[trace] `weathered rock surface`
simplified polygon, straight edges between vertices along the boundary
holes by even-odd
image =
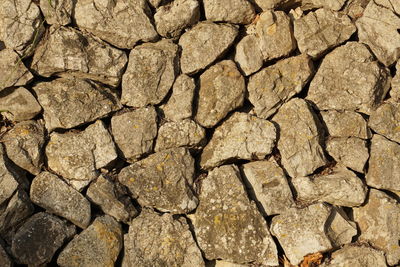
[[[391,87],[390,94],[391,98],[395,101],[400,102],[400,61],[398,61],[396,65],[396,73],[391,82]]]
[[[243,37],[236,46],[235,54],[235,58],[234,58],[236,62],[244,73],[247,76],[259,70],[263,65],[263,56],[259,46],[259,42],[258,38],[254,35],[248,35]]]
[[[360,267],[371,266],[382,267],[386,267],[386,260],[383,252],[375,249],[371,247],[367,246],[348,245],[332,253],[330,260],[321,265],[321,267],[342,267],[347,266]]]
[[[343,6],[346,2],[346,0],[328,0],[330,1],[322,0],[301,0],[302,4],[301,8],[305,10],[320,8],[323,8],[330,9],[335,11],[339,11]]]
[[[378,107],[375,111],[371,113],[369,120],[368,125],[371,129],[380,134],[393,141],[400,143],[400,102],[396,102],[387,102]]]
[[[267,155],[271,153],[276,141],[277,133],[275,126],[270,122],[245,113],[236,112],[232,116],[217,127],[211,139],[204,149],[201,156],[200,164],[203,169],[209,169],[218,166],[231,159],[245,159],[249,160],[254,159],[262,159]]]
[[[251,3],[246,0],[204,0],[204,5],[205,15],[207,20],[216,21],[221,21],[240,24],[250,24],[256,16],[254,8]]]
[[[301,55],[282,60],[271,66],[265,68],[251,76],[248,84],[249,98],[250,102],[254,105],[254,110],[258,117],[263,118],[268,118],[273,114],[286,102],[301,91],[306,83],[310,80],[314,72],[313,64],[310,58],[305,55]]]
[[[123,184],[127,186],[134,198],[136,198],[139,204],[146,207],[152,207],[164,212],[169,212],[175,214],[187,213],[195,209],[198,203],[197,197],[195,196],[192,188],[194,175],[194,160],[187,149],[183,148],[175,148],[155,153],[144,159],[134,163],[129,166],[122,169],[118,176],[118,180]]]
[[[262,216],[258,211],[254,202],[249,201],[237,167],[233,165],[226,165],[214,169],[208,173],[208,176],[202,181],[201,190],[199,197],[199,205],[194,214],[188,215],[192,221],[198,244],[204,253],[206,258],[210,260],[215,259],[221,259],[238,263],[243,263],[250,262],[274,266],[278,265],[277,250],[273,240],[269,232],[267,225]]]
[[[16,177],[18,173],[14,171],[10,165],[10,163],[6,155],[6,152],[2,144],[0,144],[0,206],[8,199],[10,198],[18,187],[18,178]]]
[[[245,264],[239,264],[225,261],[221,260],[216,260],[215,262],[215,266],[213,267],[246,267],[249,265]]]
[[[66,25],[70,23],[71,21],[71,17],[73,12],[73,8],[75,4],[75,0],[59,0],[55,1],[51,0],[40,0],[40,8],[44,15],[46,22],[51,25],[53,24],[58,25]]]
[[[371,0],[350,0],[346,2],[342,10],[342,12],[346,14],[352,18],[354,20],[356,20],[363,16],[364,9],[365,9],[368,4]]]
[[[238,70],[234,62],[230,60],[224,60],[214,65],[205,71],[200,77],[200,83],[199,94],[195,119],[202,126],[209,128],[214,126],[226,116],[231,111],[241,106],[244,102],[245,90],[246,90],[245,81],[243,77]]]
[[[165,0],[148,0],[149,4],[155,8],[159,7],[163,2]]]
[[[7,87],[16,86],[22,86],[30,82],[33,78],[33,76],[23,63],[19,55],[11,49],[7,48],[0,51],[0,72],[3,74],[0,78],[0,91]]]
[[[371,133],[365,120],[362,115],[356,112],[351,111],[347,111],[327,110],[320,113],[323,121],[331,137],[357,137],[363,139],[367,139],[371,137]]]
[[[343,245],[351,243],[352,239],[357,233],[357,227],[356,222],[350,221],[348,217],[342,209],[337,207],[333,207],[331,214],[326,224],[326,232],[328,236],[332,243],[335,247],[339,247]]]
[[[177,58],[178,46],[171,41],[165,39],[155,43],[148,43],[135,47],[130,53],[128,66],[126,71],[123,76],[122,83],[122,91],[121,102],[126,105],[136,107],[143,107],[149,104],[159,104],[166,96],[174,82],[177,69]]]
[[[12,261],[6,252],[1,244],[0,245],[0,266],[8,267],[12,267],[13,265]]]
[[[161,215],[157,213],[144,209],[138,218],[133,220],[129,228],[129,232],[124,237],[125,248],[122,267],[148,266],[161,267],[165,266],[200,267],[205,266],[201,253],[195,242],[189,228],[189,226],[184,217],[176,218],[169,214],[165,214]]]
[[[22,87],[16,88],[9,88],[0,92],[0,108],[1,114],[7,118],[12,121],[19,121],[28,120],[33,118],[41,112],[42,108],[37,101],[33,95],[26,89]]]
[[[255,0],[254,2],[263,10],[265,11],[266,10],[279,8],[282,9],[288,9],[293,6],[295,6],[301,3],[302,0]]]
[[[81,228],[85,228],[89,225],[91,216],[90,204],[88,200],[76,190],[69,186],[58,177],[55,175],[48,172],[42,172],[33,179],[30,191],[30,197],[35,204],[45,209],[49,212],[65,218]]]

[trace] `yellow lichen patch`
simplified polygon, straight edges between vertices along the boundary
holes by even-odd
[[[276,24],[273,24],[271,25],[267,28],[266,33],[269,35],[274,35],[276,33],[277,29],[277,28]]]
[[[161,163],[159,164],[157,164],[156,167],[158,171],[163,171],[163,165],[165,164]]]
[[[129,179],[129,182],[134,183],[136,179],[133,177]]]
[[[220,214],[216,215],[214,217],[214,224],[221,224],[222,220],[222,215]]]

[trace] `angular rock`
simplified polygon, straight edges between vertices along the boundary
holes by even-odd
[[[40,75],[46,77],[54,76],[65,77],[74,77],[93,80],[116,87],[120,82],[124,69],[128,59],[125,53],[107,44],[96,37],[84,32],[81,32],[71,27],[54,27],[53,25],[50,29],[47,37],[42,39],[35,51],[31,68]]]
[[[182,47],[182,55],[180,61],[181,69],[184,74],[194,74],[207,67],[213,63],[218,58],[224,54],[233,43],[238,33],[237,27],[227,24],[217,24],[205,21],[207,22],[201,22],[188,31],[182,34],[178,44]]]
[[[363,13],[365,8],[371,0],[350,0],[346,2],[342,11],[344,13],[351,17],[354,20],[356,20],[363,16]]]
[[[273,240],[269,232],[268,227],[264,219],[257,209],[255,203],[249,200],[241,180],[239,169],[233,165],[224,165],[209,172],[207,177],[202,181],[201,190],[199,197],[199,205],[194,214],[190,214],[189,217],[192,221],[198,244],[204,253],[205,257],[210,260],[215,259],[220,259],[240,263],[252,262],[256,264],[261,264],[274,266],[278,265],[277,249]]]
[[[71,17],[73,12],[73,8],[75,4],[74,0],[59,0],[55,1],[51,0],[40,0],[40,8],[44,15],[47,24],[51,25],[55,24],[56,25],[66,25],[70,23],[71,21]]]
[[[183,148],[175,148],[155,153],[144,159],[122,169],[118,176],[118,180],[128,188],[133,196],[141,206],[152,207],[164,212],[169,212],[175,214],[187,213],[196,208],[198,201],[193,191],[194,160],[187,149]]]
[[[90,183],[91,180],[97,178],[99,169],[105,167],[117,158],[117,152],[111,136],[102,121],[99,120],[89,126],[85,130],[78,132],[71,131],[64,133],[57,133],[53,132],[50,136],[50,140],[46,147],[46,152],[48,167],[56,173],[63,177],[66,181],[76,189],[80,190]]]
[[[400,61],[398,61],[396,65],[396,74],[393,78],[391,82],[391,87],[390,94],[391,98],[395,101],[400,102]]]
[[[172,2],[157,9],[157,11],[154,16],[155,23],[157,31],[161,36],[166,37],[178,37],[183,30],[188,27],[197,23],[200,18],[200,8],[199,4],[197,0],[176,0]]]
[[[282,60],[271,66],[265,68],[250,77],[248,85],[249,97],[250,102],[254,105],[254,110],[258,117],[263,118],[267,118],[273,114],[286,102],[296,94],[300,93],[304,86],[311,78],[314,72],[314,68],[311,59],[305,55],[301,55]]]
[[[133,0],[129,1],[119,0],[108,0],[104,1],[90,0],[81,0],[76,2],[74,10],[74,18],[78,27],[92,33],[105,41],[117,47],[121,48],[132,49],[138,41],[148,42],[155,40],[158,36],[147,14],[149,13],[147,2],[143,0]]]
[[[128,66],[123,76],[122,83],[122,91],[121,102],[126,105],[136,107],[143,107],[149,104],[159,104],[166,96],[174,82],[177,71],[177,58],[178,46],[171,41],[166,39],[165,39],[156,43],[146,43],[136,47],[130,52]]]
[[[378,106],[384,98],[390,86],[390,79],[388,69],[381,67],[366,46],[360,43],[354,42],[349,42],[335,49],[324,58],[317,72],[310,85],[307,99],[315,103],[320,110],[332,109],[339,110],[353,110],[362,112],[368,114]],[[360,75],[365,78],[359,79]]]
[[[348,0],[328,0],[330,1],[322,0],[302,0],[302,9],[306,10],[313,9],[321,8],[330,9],[335,11],[339,11],[343,6],[346,2]]]
[[[72,267],[85,266],[114,266],[123,244],[122,230],[120,224],[111,217],[107,215],[101,217],[97,217],[92,224],[73,239],[63,250],[58,257],[57,264],[62,267],[68,266]]]
[[[13,264],[10,258],[6,252],[1,244],[0,245],[0,266],[7,267],[12,267],[13,265]]]
[[[148,0],[149,4],[153,7],[156,8],[160,6],[163,2],[165,0]]]
[[[71,79],[60,78],[49,82],[43,82],[36,84],[33,88],[44,111],[43,115],[46,127],[50,131],[59,128],[67,129],[82,125],[100,118],[104,117],[110,113],[119,109],[122,107],[115,91],[99,84],[88,80],[82,80],[73,78]]]
[[[216,260],[215,262],[215,266],[213,267],[246,267],[249,265],[245,264],[238,264],[225,261],[221,260]]]
[[[33,95],[26,89],[22,87],[16,88],[9,88],[0,92],[0,110],[2,115],[8,119],[12,121],[19,121],[28,120],[33,118],[41,112],[42,108],[37,101]]]
[[[226,116],[231,111],[239,107],[243,104],[246,90],[245,81],[243,77],[238,70],[234,62],[230,60],[224,60],[214,65],[205,71],[200,77],[200,83],[199,94],[195,119],[198,123],[204,127],[210,128],[214,126]]]
[[[327,221],[326,226],[326,232],[328,236],[332,243],[335,247],[339,247],[343,245],[348,244],[352,242],[352,238],[357,234],[357,227],[356,222],[350,221],[348,217],[342,209],[337,207],[333,207],[330,217]]]
[[[235,61],[243,72],[247,76],[259,70],[263,65],[263,56],[260,49],[259,44],[258,38],[254,35],[248,35],[242,38],[236,46],[235,55]]]
[[[81,228],[85,228],[89,225],[91,213],[89,201],[84,196],[61,180],[60,178],[55,175],[48,172],[42,172],[33,179],[30,191],[31,200],[37,205],[43,208],[48,212],[53,213],[64,218],[65,218]]]
[[[399,244],[400,228],[399,222],[400,218],[400,206],[397,201],[379,190],[371,189],[369,195],[367,204],[361,207],[353,209],[354,214],[354,218],[358,225],[361,233],[359,240],[368,241],[372,246],[385,252],[387,263],[390,265],[395,265],[399,263],[400,259],[400,246]]]
[[[139,216],[133,220],[129,228],[129,232],[124,237],[125,248],[122,266],[126,267],[143,266],[151,266],[160,267],[165,266],[200,267],[205,266],[201,253],[194,240],[192,234],[189,229],[189,226],[184,217],[176,218],[169,214],[165,214],[161,215],[157,213],[144,209]]]
[[[348,245],[332,253],[330,261],[321,265],[321,267],[341,267],[345,266],[362,267],[368,266],[383,267],[387,267],[385,256],[383,252],[368,246]]]
[[[62,246],[64,242],[75,234],[75,227],[66,223],[66,222],[53,215],[44,212],[40,212],[29,218],[18,230],[13,238],[11,250],[18,262],[24,264],[37,266],[43,264],[49,263],[57,250]]]
[[[288,9],[301,3],[302,0],[254,0],[254,1],[261,9],[265,11],[271,9],[278,9],[276,8],[283,9]]]
[[[0,206],[8,199],[13,195],[15,191],[18,187],[18,180],[19,180],[16,176],[19,174],[15,172],[10,164],[8,159],[6,155],[6,152],[2,144],[0,144]]]
[[[211,139],[204,149],[201,156],[200,164],[203,169],[210,169],[220,165],[229,160],[236,159],[243,159],[247,160],[258,159],[262,159],[267,155],[271,153],[276,141],[277,135],[275,126],[270,122],[245,113],[235,112],[232,116],[217,127]]]
[[[368,122],[368,126],[377,133],[380,134],[393,141],[400,143],[400,102],[396,102],[388,102],[384,103],[380,106],[373,112],[372,112]]]
[[[222,21],[231,23],[242,24],[250,24],[256,16],[254,8],[251,3],[246,0],[204,0],[204,5],[205,15],[207,20],[216,21]]]
[[[148,154],[153,151],[153,142],[157,135],[157,114],[154,107],[150,106],[150,107],[141,108],[118,115],[113,116],[111,120],[111,126],[114,139],[124,158],[130,161],[133,161],[143,155]]]
[[[15,86],[22,86],[30,82],[33,78],[33,76],[27,68],[26,68],[19,55],[10,48],[7,48],[0,51],[0,71],[2,75],[0,78],[0,92],[4,88]]]
[[[321,111],[321,116],[330,136],[333,137],[357,137],[363,139],[368,139],[371,137],[371,133],[365,120],[362,115],[356,112],[350,111],[346,111],[328,110],[326,111]]]

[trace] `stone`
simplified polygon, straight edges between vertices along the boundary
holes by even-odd
[[[339,11],[344,6],[347,1],[348,0],[328,0],[330,1],[322,0],[302,0],[302,9],[307,10],[313,9],[322,8],[330,10]]]
[[[114,266],[123,244],[123,240],[121,225],[111,217],[107,215],[103,216],[97,217],[91,225],[87,229],[83,230],[80,234],[75,236],[73,240],[69,242],[59,255],[57,259],[57,264],[62,267],[68,266],[72,267],[85,266]]]
[[[277,138],[277,131],[275,127],[271,122],[245,113],[235,112],[232,116],[215,129],[213,135],[201,154],[200,165],[203,169],[211,169],[220,165],[230,160],[237,159],[251,160],[256,159],[263,159],[267,155],[271,153]]]
[[[40,171],[44,162],[43,151],[45,140],[45,130],[42,123],[33,120],[18,122],[12,129],[6,133],[2,137],[8,157],[19,167],[33,174],[37,175]]]
[[[358,36],[360,41],[368,45],[380,62],[387,66],[390,66],[398,60],[400,56],[400,34],[398,31],[400,24],[399,10],[394,10],[394,7],[399,4],[395,1],[389,0],[383,1],[371,0],[364,10],[361,17],[357,20],[356,24],[358,31]]]
[[[0,78],[0,92],[5,88],[13,86],[23,86],[30,82],[33,78],[33,76],[29,70],[27,69],[19,55],[10,48],[7,48],[0,51],[0,72],[3,74]]]
[[[363,139],[368,139],[372,136],[367,124],[365,120],[362,115],[356,112],[350,111],[326,110],[328,111],[321,111],[320,114],[329,134],[329,136],[334,137],[357,137]]]
[[[215,266],[213,267],[246,267],[249,265],[242,264],[238,264],[225,261],[221,260],[216,260],[215,262]]]
[[[283,9],[289,9],[294,6],[296,6],[302,3],[300,2],[305,0],[255,0],[255,2],[261,9],[265,11],[271,9],[278,9],[276,8]]]
[[[194,240],[188,224],[184,217],[175,218],[174,216],[167,213],[163,215],[144,209],[139,217],[135,218],[130,225],[128,234],[124,236],[125,251],[122,263],[122,267],[147,266],[161,267],[165,266],[200,267],[205,266],[201,253]]]
[[[48,82],[41,82],[36,84],[33,88],[37,96],[38,100],[44,111],[43,115],[46,127],[49,132],[57,128],[68,129],[88,123],[104,117],[117,110],[121,109],[122,105],[119,101],[116,91],[110,89],[97,83],[88,80],[84,80],[73,78],[69,79],[61,78]]]
[[[337,207],[333,206],[331,214],[327,222],[326,232],[333,245],[336,247],[340,247],[343,245],[348,244],[352,242],[352,238],[358,234],[356,222],[350,221],[348,217],[342,208]]]
[[[157,136],[157,114],[154,107],[150,106],[151,107],[146,107],[120,114],[114,115],[111,120],[112,135],[113,135],[115,142],[123,157],[129,161],[133,161],[142,156],[150,153],[153,149],[153,145],[154,141]]]
[[[250,192],[254,194],[255,198],[259,201],[265,211],[266,215],[270,216],[280,214],[290,207],[294,206],[294,202],[291,190],[288,183],[285,173],[275,160],[273,158],[263,161],[257,161],[244,164],[242,167],[244,177],[248,182],[251,188]]]
[[[165,0],[148,0],[149,4],[154,8],[156,8],[160,6],[163,2]]]
[[[367,6],[370,1],[371,0],[350,0],[346,2],[342,10],[342,11],[354,20],[356,20],[363,16],[363,13],[366,6]]]
[[[203,73],[200,77],[200,84],[196,115],[195,120],[204,127],[210,128],[214,126],[224,118],[231,111],[243,105],[246,90],[245,81],[243,77],[238,70],[234,62],[230,60],[224,60],[212,66]]]
[[[66,222],[53,215],[43,212],[35,214],[26,221],[17,231],[13,239],[11,249],[12,253],[19,263],[36,266],[49,263],[55,253],[64,243],[67,239],[71,238],[75,233],[75,227],[67,224]]]
[[[132,195],[138,202],[142,206],[155,208],[163,212],[169,212],[173,214],[177,214],[188,213],[197,207],[198,200],[193,191],[194,167],[194,160],[186,148],[175,148],[155,153],[142,160],[134,163],[122,169],[118,176],[118,180],[128,188]]]
[[[398,143],[400,143],[400,102],[396,102],[388,102],[384,103],[375,110],[371,114],[369,118],[368,125],[372,130],[379,134],[384,136],[389,139]]]
[[[7,267],[12,267],[13,265],[13,264],[10,258],[1,244],[0,245],[0,266]]]
[[[2,144],[0,144],[0,206],[12,196],[17,189],[19,184],[18,181],[19,180],[16,176],[19,174],[15,172],[10,164],[9,160],[6,155],[6,152]]]
[[[115,87],[119,85],[125,66],[128,60],[127,56],[124,52],[113,47],[102,41],[96,37],[84,32],[79,31],[71,27],[58,27],[52,26],[49,30],[48,36],[39,43],[34,55],[31,67],[37,74],[45,77],[56,76],[69,78],[74,77],[94,80]]]
[[[400,61],[398,61],[396,65],[396,73],[391,82],[391,87],[390,94],[391,98],[395,101],[400,102]]]
[[[301,92],[306,83],[309,81],[314,73],[313,63],[309,57],[305,55],[298,56],[292,57],[277,62],[276,64],[269,66],[263,69],[250,77],[248,85],[249,99],[254,106],[254,112],[261,118],[267,118],[274,114],[283,104],[291,99],[295,95]]]
[[[201,148],[205,144],[206,140],[206,133],[204,128],[203,128],[195,122],[189,119],[187,119],[177,122],[167,122],[160,127],[158,132],[157,141],[155,147],[155,151],[159,151],[171,148],[178,147],[185,147],[197,149]]]
[[[208,173],[208,176],[201,181],[201,190],[199,196],[199,205],[194,214],[187,215],[192,221],[197,241],[199,246],[208,260],[220,259],[237,263],[246,263],[250,262],[261,265],[274,266],[278,265],[277,249],[268,229],[267,223],[257,209],[255,203],[249,200],[241,180],[239,169],[234,165],[226,165],[215,168]]]
[[[263,56],[260,49],[259,44],[258,38],[254,35],[250,34],[243,37],[235,47],[235,61],[238,65],[244,74],[247,76],[259,70],[263,65]]]
[[[177,58],[178,46],[170,40],[165,39],[155,43],[147,43],[137,46],[130,52],[128,65],[122,80],[122,91],[121,102],[126,105],[136,107],[143,107],[150,104],[159,104],[165,98],[174,82],[177,71]]]
[[[254,8],[251,3],[246,0],[204,0],[204,7],[206,19],[212,21],[222,21],[237,24],[250,24],[256,16]]]
[[[43,13],[43,14],[48,25],[54,25],[52,24],[64,26],[70,24],[74,6],[75,4],[74,0],[60,0],[56,1],[50,0],[40,0],[40,8]]]
[[[200,17],[200,6],[197,0],[176,0],[172,2],[163,6],[159,7],[154,15],[154,19],[157,31],[161,36],[166,37],[174,38],[179,36],[184,29],[191,26],[195,24],[199,21]]]
[[[84,130],[76,132],[72,131],[64,133],[59,133],[53,132],[50,136],[50,140],[45,149],[47,158],[48,167],[57,174],[61,176],[73,187],[78,190],[82,189],[98,176],[98,170],[112,163],[117,157],[117,152],[111,136],[102,121],[99,120],[90,125]]]
[[[89,201],[84,196],[61,180],[59,177],[49,172],[42,172],[33,179],[30,190],[30,196],[32,201],[37,205],[45,209],[48,213],[53,213],[70,221],[74,224],[81,228],[85,228],[89,225],[91,216],[91,209]]]
[[[324,58],[316,74],[311,82],[308,94],[307,99],[311,101],[321,110],[325,110],[329,109],[357,111],[368,114],[373,110],[379,106],[389,89],[390,85],[389,70],[380,66],[366,46],[357,42],[347,42],[346,44],[335,49]],[[359,80],[360,74],[365,78]]]
[[[0,113],[5,117],[10,120],[15,122],[32,119],[42,111],[42,107],[40,106],[38,102],[35,98],[28,90],[23,87],[18,87],[16,88],[9,88],[0,92]]]
[[[297,41],[298,47],[301,53],[304,53],[314,58],[318,58],[324,54],[329,50],[348,40],[356,30],[355,26],[347,15],[332,11],[328,9],[322,8],[308,14],[294,21],[294,35]]]
[[[383,267],[387,266],[385,257],[383,252],[375,249],[371,247],[363,245],[362,246],[354,245],[348,245],[332,253],[331,257],[329,261],[322,264],[321,267],[343,267],[347,266],[360,267],[370,266]]]
[[[400,206],[398,202],[381,191],[375,189],[371,189],[369,195],[368,202],[364,206],[353,209],[354,219],[358,225],[361,233],[359,240],[367,241],[375,248],[382,250],[385,254],[388,265],[395,265],[399,263],[400,259],[400,247],[399,243],[400,229],[399,220],[400,222]]]
[[[148,42],[157,39],[158,35],[153,26],[148,15],[150,13],[147,5],[147,1],[141,0],[132,0],[128,2],[123,0],[107,0],[103,1],[93,0],[81,0],[76,2],[74,9],[74,19],[78,27],[92,33],[107,42],[119,48],[132,49],[138,41]]]
[[[229,24],[217,24],[205,21],[207,22],[200,22],[188,31],[182,34],[179,40],[179,44],[182,49],[182,54],[180,59],[181,69],[183,73],[189,75],[194,74],[204,69],[210,65],[225,53],[233,43],[238,33],[238,28]]]

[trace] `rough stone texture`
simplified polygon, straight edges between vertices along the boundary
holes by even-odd
[[[89,126],[84,130],[79,132],[53,133],[50,136],[50,140],[46,147],[46,154],[48,167],[56,173],[60,175],[71,185],[76,189],[80,190],[90,183],[91,180],[97,178],[99,169],[106,166],[117,158],[116,148],[110,135],[103,122],[99,120]]]
[[[346,2],[342,11],[344,13],[351,17],[354,20],[356,20],[363,16],[363,13],[365,8],[371,0],[350,0]]]
[[[248,24],[252,22],[256,15],[254,8],[251,3],[246,0],[204,0],[204,5],[205,15],[207,20],[216,21],[223,21],[232,23],[243,24]]]
[[[267,155],[271,153],[275,143],[277,135],[275,126],[270,122],[245,113],[236,112],[232,116],[217,127],[211,139],[204,149],[201,156],[200,165],[203,169],[209,169],[218,166],[231,159],[244,159],[248,160],[255,159],[262,159]]]
[[[64,242],[75,234],[75,227],[66,223],[66,222],[53,215],[48,214],[44,212],[40,212],[35,214],[26,221],[18,230],[13,238],[11,250],[19,263],[37,266],[48,263],[50,262],[55,252],[62,246]]]
[[[377,133],[380,134],[393,141],[400,143],[400,102],[396,102],[387,102],[378,107],[375,111],[371,113],[371,115],[369,119],[368,126]]]
[[[66,246],[58,257],[57,264],[63,267],[70,266],[68,267],[89,266],[114,266],[123,244],[122,230],[120,224],[111,217],[107,215],[101,217],[97,217],[93,223],[88,228],[84,230],[78,235]]]
[[[1,244],[0,245],[0,266],[7,267],[12,267],[13,265],[12,261],[6,252]]]
[[[254,35],[248,35],[243,37],[236,46],[235,54],[235,58],[234,58],[236,62],[244,73],[247,76],[259,70],[263,65],[263,56],[260,49],[259,44],[258,38]]]
[[[42,108],[37,101],[33,95],[26,89],[22,87],[16,88],[9,88],[0,92],[0,108],[1,114],[7,118],[12,121],[19,121],[28,120],[33,118],[41,112]]]
[[[156,28],[159,34],[164,37],[175,37],[179,36],[183,29],[188,27],[197,23],[200,17],[200,8],[199,4],[197,0],[176,0],[168,4],[160,7],[155,14],[154,17]]]
[[[359,208],[353,208],[354,218],[358,225],[361,232],[359,239],[367,241],[374,247],[383,250],[386,255],[387,263],[390,265],[395,265],[399,263],[400,259],[400,247],[399,243],[400,229],[399,220],[400,222],[400,206],[398,202],[379,190],[371,189],[369,194],[369,198],[367,204]]]
[[[93,0],[80,0],[76,2],[74,10],[74,18],[78,27],[86,30],[117,47],[122,48],[132,49],[138,41],[146,42],[155,40],[158,36],[147,14],[150,13],[148,9],[147,2],[143,0],[132,0],[128,1],[120,0],[107,0],[103,1]]]
[[[221,260],[216,260],[215,262],[215,266],[213,267],[246,267],[249,265],[245,264],[238,264],[225,261]]]
[[[200,203],[194,214],[188,215],[192,221],[198,244],[204,253],[206,259],[222,259],[228,261],[239,263],[251,262],[261,264],[274,266],[278,265],[277,248],[269,232],[267,225],[262,216],[258,211],[254,202],[248,200],[244,186],[241,181],[239,170],[235,165],[224,165],[209,172],[207,177],[202,181],[201,190],[199,197]]]
[[[0,91],[7,87],[16,86],[22,86],[30,82],[33,78],[33,76],[27,68],[26,68],[19,55],[11,49],[7,48],[0,51],[0,71],[2,74],[0,78]]]
[[[111,120],[111,126],[114,139],[124,158],[130,161],[133,161],[141,156],[152,152],[153,148],[153,142],[157,135],[157,114],[155,108],[150,106],[148,107],[138,109],[121,114],[113,116]]]
[[[130,53],[128,66],[126,71],[123,76],[122,83],[122,91],[121,102],[126,105],[136,107],[143,107],[149,104],[159,104],[166,96],[174,82],[177,71],[177,58],[178,46],[171,41],[165,39],[155,43],[148,43],[135,47]]]
[[[330,260],[321,265],[321,267],[343,267],[347,266],[358,267],[374,266],[377,267],[386,267],[386,260],[383,252],[375,249],[368,246],[356,246],[348,245],[332,253]]]
[[[323,121],[331,137],[356,137],[364,139],[367,139],[371,137],[371,133],[365,120],[362,115],[356,112],[350,111],[345,111],[329,110],[327,111],[323,111],[320,113]]]
[[[254,110],[258,117],[263,118],[268,118],[273,114],[286,102],[301,91],[306,83],[310,80],[314,72],[313,64],[310,58],[304,54],[279,61],[275,64],[265,68],[251,76],[248,84],[249,100],[254,106]]]
[[[149,4],[153,7],[156,8],[160,6],[163,2],[165,0],[148,0]]]
[[[145,209],[140,215],[132,221],[128,234],[124,235],[125,250],[122,265],[124,267],[149,266],[159,267],[170,266],[176,266],[189,267],[196,266],[200,267],[205,266],[201,253],[195,242],[189,228],[189,226],[184,217],[175,218],[169,214],[165,214],[161,215]]]
[[[398,61],[396,65],[396,74],[393,78],[391,82],[391,87],[390,94],[391,98],[395,101],[400,102],[400,61]]]
[[[87,33],[81,32],[71,27],[50,27],[48,35],[40,42],[35,52],[31,68],[40,75],[46,77],[54,76],[67,77],[75,77],[95,80],[113,86],[117,86],[120,82],[123,71],[127,61],[127,55],[123,52],[109,45],[97,38]]]
[[[356,222],[350,221],[343,209],[337,207],[333,207],[331,214],[326,224],[326,232],[328,236],[332,243],[335,247],[339,247],[343,245],[351,243],[352,239],[357,233],[357,227]]]
[[[2,144],[0,144],[0,206],[8,199],[13,195],[18,186],[18,179],[16,176],[18,175],[12,168],[6,155],[6,152]]]
[[[214,65],[205,71],[200,77],[200,83],[199,94],[195,119],[199,124],[205,127],[210,128],[214,126],[226,116],[231,111],[239,107],[243,104],[246,88],[244,79],[238,70],[234,62],[230,60],[224,60]]]
[[[269,216],[282,213],[287,209],[294,206],[294,202],[291,190],[288,183],[286,176],[281,168],[273,158],[272,158],[267,161],[257,161],[245,164],[242,166],[244,175],[251,187],[250,192],[255,195],[256,199],[260,202],[266,213]]]
[[[288,9],[293,6],[295,6],[301,3],[302,0],[254,0],[254,1],[261,9],[265,11],[271,9],[278,9],[276,8],[284,9]]]
[[[323,8],[330,9],[335,11],[339,11],[343,6],[345,4],[347,0],[327,0],[329,1],[323,0],[302,0],[302,9],[306,10],[310,9]]]
[[[55,0],[57,1],[49,0],[40,0],[40,8],[44,15],[46,22],[51,25],[53,24],[58,25],[66,25],[70,23],[74,5],[76,1],[72,0]]]
[[[48,172],[42,172],[33,179],[30,191],[30,197],[34,203],[50,212],[67,219],[76,225],[82,228],[86,228],[89,225],[91,216],[90,204],[88,200],[76,190],[69,186],[58,177],[55,175]]]
[[[225,53],[233,43],[238,33],[237,27],[227,24],[217,24],[210,22],[201,22],[183,34],[179,40],[179,44],[182,48],[182,53],[180,61],[181,69],[184,74],[192,74],[196,73],[210,65],[218,58]]]
[[[277,114],[273,117],[273,121],[278,124],[279,132],[278,148],[281,154],[283,166],[291,177],[304,176],[312,173],[318,168],[324,165],[327,161],[320,143],[321,134],[320,123],[316,117],[308,103],[302,99],[295,98],[282,105]]]
[[[57,128],[62,128],[67,129],[82,125],[86,123],[94,121],[107,115],[121,108],[122,106],[119,101],[115,91],[94,82],[72,78],[68,79],[61,78],[48,82],[43,82],[36,84],[33,88],[44,111],[43,115],[48,131],[51,131]]]
[[[144,159],[122,169],[118,176],[119,181],[126,186],[127,186],[133,196],[141,206],[152,207],[164,212],[169,212],[175,214],[186,213],[191,211],[196,208],[198,201],[192,189],[194,172],[194,160],[187,149],[183,148],[175,148],[155,153]]]
[[[360,43],[354,42],[349,42],[344,45],[335,49],[324,58],[314,78],[311,82],[307,98],[316,104],[320,110],[332,109],[339,110],[354,110],[369,114],[381,103],[389,89],[390,83],[389,73],[387,69],[380,66],[366,46]],[[363,79],[359,79],[362,72]]]

